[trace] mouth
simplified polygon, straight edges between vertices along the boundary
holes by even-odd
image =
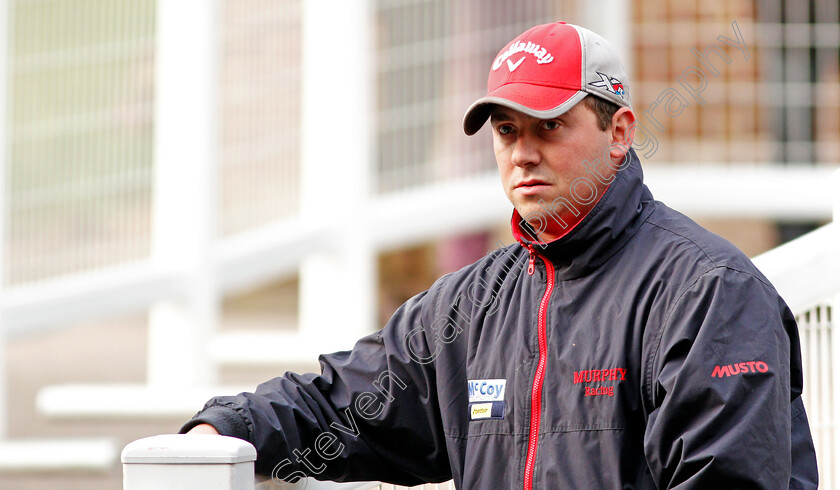
[[[531,179],[520,182],[516,184],[515,189],[520,195],[529,196],[535,196],[542,195],[549,186],[548,182],[536,179]]]
[[[524,181],[517,183],[515,187],[518,189],[523,188],[529,188],[549,185],[547,182],[536,179],[532,179]]]

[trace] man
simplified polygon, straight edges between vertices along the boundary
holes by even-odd
[[[474,264],[446,276],[402,306],[382,330],[360,340],[352,351],[321,356],[322,375],[289,374],[258,386],[256,393],[212,399],[181,431],[221,433],[247,439],[258,448],[257,471],[291,481],[305,475],[338,480],[380,480],[408,485],[454,479],[457,488],[480,489],[513,488],[817,488],[816,460],[803,404],[800,350],[794,317],[765,277],[735,247],[655,200],[642,182],[641,166],[631,146],[635,121],[626,73],[612,47],[602,37],[577,26],[560,23],[536,26],[517,37],[501,51],[491,66],[487,95],[468,108],[463,128],[472,135],[490,118],[494,149],[504,190],[514,207],[512,227],[518,243],[495,251]]]

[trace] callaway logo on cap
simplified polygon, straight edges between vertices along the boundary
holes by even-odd
[[[541,119],[550,119],[565,113],[588,94],[603,98],[620,106],[630,107],[630,100],[628,78],[617,52],[605,39],[593,32],[575,25],[559,22],[536,26],[518,36],[499,52],[492,64],[488,80],[488,93],[471,105],[464,118],[464,130],[469,135],[476,133],[488,119],[493,104],[502,105]]]

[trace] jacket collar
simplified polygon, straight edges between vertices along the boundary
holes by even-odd
[[[653,210],[654,206],[653,196],[643,182],[643,174],[640,162],[634,150],[630,148],[629,153],[631,160],[626,168],[618,171],[615,179],[609,186],[600,200],[580,222],[563,236],[548,243],[530,240],[535,236],[532,229],[522,229],[529,226],[514,209],[511,222],[513,235],[521,245],[552,261],[559,279],[564,280],[582,276],[598,268],[622,248],[635,234]]]

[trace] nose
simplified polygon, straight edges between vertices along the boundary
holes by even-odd
[[[521,167],[538,164],[541,158],[538,146],[534,136],[527,131],[522,131],[516,141],[511,156],[511,163],[517,167]]]

